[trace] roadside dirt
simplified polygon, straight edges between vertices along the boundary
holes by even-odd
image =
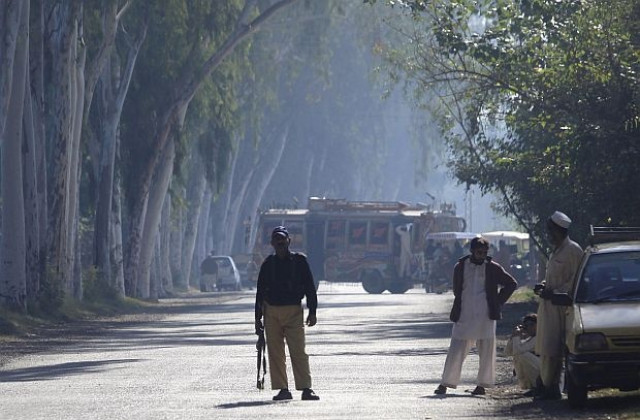
[[[602,390],[590,392],[587,405],[584,409],[576,410],[570,408],[565,395],[561,401],[535,401],[530,397],[526,397],[522,395],[525,390],[519,389],[516,379],[513,375],[513,367],[511,358],[504,355],[504,348],[512,328],[525,314],[536,311],[538,303],[531,301],[506,304],[503,310],[503,320],[498,323],[497,332],[497,340],[498,354],[496,371],[497,386],[489,392],[490,397],[498,402],[498,411],[495,417],[510,419],[535,419],[539,420],[558,419],[640,419],[640,392],[622,392],[615,390]]]

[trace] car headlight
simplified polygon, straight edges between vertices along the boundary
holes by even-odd
[[[606,350],[608,346],[606,338],[602,333],[585,333],[577,336],[576,339],[576,350],[581,351],[597,351]]]

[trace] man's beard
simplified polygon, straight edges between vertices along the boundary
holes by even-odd
[[[478,265],[482,265],[484,261],[484,259],[482,259],[476,260],[475,258],[471,257],[470,260],[473,264]]]

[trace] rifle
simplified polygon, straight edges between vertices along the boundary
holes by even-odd
[[[266,357],[265,353],[266,349],[266,343],[264,333],[264,329],[260,329],[258,333],[258,339],[256,343],[257,355],[257,388],[261,390],[264,389],[264,380],[267,370]],[[262,362],[262,368],[260,367]],[[262,377],[260,376],[262,371]]]

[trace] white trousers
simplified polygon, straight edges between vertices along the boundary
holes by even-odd
[[[456,388],[460,381],[462,366],[466,357],[475,344],[478,350],[479,360],[479,368],[477,376],[477,385],[486,388],[490,388],[494,386],[495,382],[495,362],[496,356],[495,337],[475,340],[469,339],[460,339],[452,338],[445,363],[441,384],[449,388]]]
[[[531,352],[524,352],[526,353],[518,354],[513,356],[513,364],[519,386],[523,389],[530,389],[535,388],[537,379],[540,375],[540,358]]]

